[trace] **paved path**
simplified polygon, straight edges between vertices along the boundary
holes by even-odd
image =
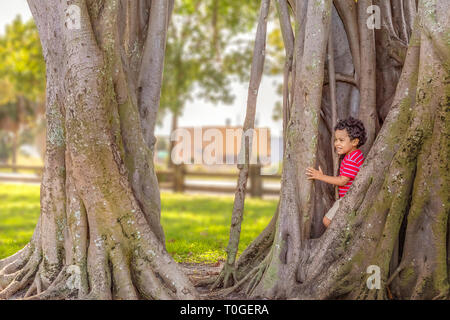
[[[39,185],[41,181],[41,177],[37,175],[32,174],[14,173],[0,173],[0,183],[26,184]],[[184,181],[186,185],[195,186],[227,187],[235,187],[237,182],[238,181],[226,180],[213,180],[194,178],[188,178]],[[220,195],[226,195],[230,196],[234,194],[227,192],[215,192],[187,190],[184,192],[187,194],[197,194]],[[274,181],[263,181],[265,188],[274,189],[280,189],[280,182]],[[267,195],[263,195],[265,199],[271,199],[278,198],[278,195]],[[161,188],[164,192],[171,191],[171,189]],[[250,182],[249,180],[247,187],[248,189],[250,186]]]

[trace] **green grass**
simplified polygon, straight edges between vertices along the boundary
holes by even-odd
[[[16,252],[25,246],[29,241],[32,235],[38,219],[40,208],[39,185],[34,185],[0,184],[0,259],[8,256]]]
[[[167,249],[177,262],[195,262],[210,263],[225,259],[234,197],[230,196],[217,196],[184,194],[162,192],[161,197],[162,215],[161,222],[165,232]],[[0,184],[0,259],[11,255],[27,244],[33,233],[39,214],[39,186],[33,185]],[[276,209],[277,200],[267,200],[247,198],[244,213],[239,251],[240,254],[246,247],[267,225]]]
[[[193,262],[213,262],[227,257],[225,251],[228,241],[234,196],[219,196],[193,195],[162,193],[162,224],[166,234],[166,247],[176,261]],[[247,198],[244,213],[239,250],[241,253],[251,241],[266,227],[275,211],[277,202],[272,200],[251,199]]]

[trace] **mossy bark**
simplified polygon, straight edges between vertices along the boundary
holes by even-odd
[[[33,238],[27,246],[15,255],[0,261],[0,298],[59,299],[191,299],[196,297],[196,291],[165,249],[164,235],[160,222],[159,190],[153,166],[153,155],[141,129],[136,86],[131,67],[138,64],[145,68],[149,66],[139,58],[146,45],[127,56],[126,39],[145,44],[143,29],[148,28],[150,15],[145,16],[139,31],[127,24],[140,12],[127,5],[127,1],[73,1],[66,3],[30,0],[29,4],[40,33],[47,67],[47,145],[44,174],[41,189],[41,214]],[[70,29],[64,18],[70,4],[79,9],[80,28]],[[160,79],[162,68],[154,76]],[[164,31],[166,26],[163,20],[161,27]]]
[[[315,119],[307,116],[310,112],[309,105],[320,105],[320,98],[305,94],[304,84],[295,86],[295,95],[309,98],[310,104],[294,104],[287,139],[287,145],[284,160],[281,197],[276,219],[247,249],[238,262],[240,281],[232,290],[245,290],[254,297],[277,298],[324,299],[449,299],[449,291],[449,189],[448,153],[450,84],[448,35],[450,26],[445,14],[450,8],[449,3],[442,0],[420,0],[416,22],[410,35],[406,26],[402,37],[410,37],[402,72],[389,110],[358,175],[344,199],[331,225],[320,238],[315,238],[307,231],[312,229],[308,217],[315,213],[311,202],[316,192],[301,174],[307,166],[313,166],[318,146],[314,138],[319,130]],[[380,268],[380,289],[369,289],[367,282],[370,275],[368,267],[374,265]],[[307,55],[307,37],[301,63],[306,67],[318,61]],[[308,6],[307,20],[311,19],[316,27],[326,20],[317,18]],[[313,79],[316,71],[320,74],[323,70],[309,67],[308,80]],[[264,243],[262,239],[270,239],[258,255],[253,249]],[[309,153],[310,161],[303,161],[299,154]],[[327,9],[322,6],[322,17],[326,16]],[[311,126],[311,131],[297,129]],[[298,73],[294,79],[304,79]],[[303,148],[291,148],[294,143]]]

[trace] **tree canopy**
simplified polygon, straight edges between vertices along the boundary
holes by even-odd
[[[180,114],[186,102],[199,98],[214,103],[221,102],[227,104],[233,103],[234,96],[231,90],[231,81],[237,79],[245,79],[248,75],[251,53],[252,37],[240,37],[240,35],[247,35],[254,26],[258,3],[253,1],[243,2],[210,0],[206,1],[190,0],[180,0],[175,2],[174,10],[171,23],[168,29],[168,33],[161,99],[161,106],[158,116],[161,120],[166,110]]]
[[[38,114],[44,113],[45,87],[45,65],[38,33],[37,29],[33,20],[23,22],[19,14],[6,28],[5,33],[0,36],[0,124],[4,132],[0,133],[2,146],[2,158],[6,159],[12,150],[13,156],[13,162],[15,162],[15,154],[17,147],[21,142],[18,138],[20,127],[25,125],[29,128],[36,127],[37,119]],[[12,134],[12,139],[9,138],[5,132]],[[20,138],[26,138],[26,135],[21,135]]]

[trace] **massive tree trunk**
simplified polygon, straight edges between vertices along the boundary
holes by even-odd
[[[374,37],[361,30],[371,13],[364,14],[371,1],[334,0],[339,16],[332,12],[332,0],[289,2],[297,25],[296,31],[293,76],[293,101],[288,118],[280,200],[276,213],[268,226],[241,255],[236,266],[237,284],[221,293],[242,290],[254,297],[316,299],[449,299],[450,252],[449,241],[449,155],[450,49],[448,44],[450,4],[447,0],[420,0],[416,13],[415,1],[379,1],[384,21]],[[329,140],[332,133],[330,90],[323,90],[324,74],[334,71],[331,63],[325,71],[324,63],[328,39],[333,39],[335,62],[335,73],[324,81],[330,84],[337,82],[337,112],[340,117],[358,113],[347,86],[355,87],[360,91],[361,103],[371,103],[363,108],[373,107],[374,96],[381,97],[375,107],[380,118],[374,118],[373,110],[359,109],[359,115],[374,122],[367,126],[375,134],[379,119],[383,124],[366,156],[366,160],[331,224],[322,235],[321,219],[331,205],[334,193],[321,182],[306,180],[305,168],[321,166],[331,174],[333,167]],[[376,266],[380,272],[380,288],[368,286],[371,266]],[[379,63],[395,63],[403,65],[400,78],[394,68],[390,72]],[[348,67],[348,60],[341,57],[352,56],[353,65],[349,73],[340,73]],[[380,53],[385,43],[390,43],[388,54]],[[363,51],[369,53],[370,61],[364,61]],[[377,92],[391,86],[396,87],[394,97],[391,89]],[[401,54],[405,43],[409,43],[407,53]],[[374,71],[383,76],[374,82]],[[347,41],[342,38],[344,29]]]
[[[141,123],[141,119],[154,119],[158,107],[166,30],[173,1],[157,0],[122,1],[90,0],[58,1],[28,0],[40,34],[47,70],[47,134],[45,166],[41,188],[41,214],[31,242],[15,255],[0,261],[0,298],[23,297],[42,299],[50,298],[115,299],[183,299],[196,297],[195,290],[165,249],[163,232],[160,222],[160,203],[158,186],[153,165],[153,123]]]

